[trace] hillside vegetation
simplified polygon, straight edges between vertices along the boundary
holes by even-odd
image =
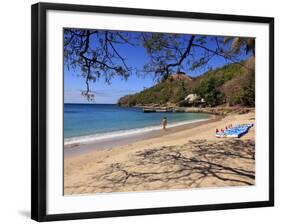
[[[189,106],[185,100],[186,96],[190,94],[195,94],[204,99],[206,103],[206,106],[215,106],[225,104],[231,105],[254,106],[255,102],[255,72],[254,74],[255,62],[253,57],[239,64],[229,64],[217,69],[209,71],[195,78],[192,78],[184,74],[178,74],[170,75],[167,79],[160,82],[155,85],[140,92],[131,95],[127,95],[119,99],[118,104],[120,106],[145,106],[149,105],[176,106]]]

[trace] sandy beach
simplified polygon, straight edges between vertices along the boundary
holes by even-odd
[[[223,118],[214,117],[210,120],[169,129],[169,125],[167,131],[159,131],[150,136],[140,139],[135,139],[109,148],[103,147],[99,150],[91,150],[91,145],[84,145],[84,150],[76,151],[74,147],[71,153],[67,153],[69,149],[65,149],[64,167],[64,195],[115,192],[142,191],[156,190],[183,189],[201,187],[213,187],[251,185],[255,185],[255,126],[252,127],[247,134],[238,139],[228,138],[215,138],[215,132],[216,128],[225,128],[226,125],[235,124],[255,123],[255,116],[253,111],[249,113],[239,115],[237,114],[229,115]]]

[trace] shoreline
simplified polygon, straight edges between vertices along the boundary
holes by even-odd
[[[193,106],[187,107],[173,106],[157,105],[159,106],[151,105],[136,105],[131,107],[135,108],[152,110],[150,111],[153,113],[158,113],[157,110],[162,108],[164,110],[168,110],[165,112],[170,113],[170,112],[175,113],[203,113],[213,115],[225,116],[231,114],[241,114],[250,113],[255,111],[255,107],[235,106],[228,106],[202,107],[197,107]],[[127,107],[129,106],[125,106],[121,105],[120,107]]]
[[[206,124],[220,120],[223,116],[215,115],[210,115],[210,118],[191,121],[184,124],[174,125],[173,123],[169,124],[173,127],[169,127],[164,131],[161,127],[158,129],[140,133],[120,136],[109,138],[102,139],[94,141],[88,140],[90,141],[85,142],[66,144],[64,144],[64,156],[69,157],[67,156],[79,155],[81,154],[99,150],[109,150],[117,146],[121,146],[135,142],[140,141],[151,139],[164,136],[169,134],[188,129],[200,126],[201,125]],[[178,122],[181,123],[183,122]]]
[[[235,114],[224,117],[216,117],[207,121],[179,127],[156,136],[120,145],[116,145],[108,150],[87,150],[82,153],[72,154],[64,156],[64,194],[69,195],[119,192],[142,191],[197,188],[210,187],[243,186],[248,186],[255,185],[255,125],[250,129],[248,133],[238,139],[226,138],[215,138],[215,128],[223,128],[227,125],[232,124],[255,123],[255,112],[250,113],[239,115]]]

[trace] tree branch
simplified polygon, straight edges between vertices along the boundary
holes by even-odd
[[[193,35],[192,35],[189,41],[185,51],[184,52],[181,57],[179,61],[175,63],[168,64],[165,69],[167,73],[169,72],[169,68],[172,67],[179,66],[187,56],[190,52],[191,48],[192,47],[195,36]]]
[[[193,45],[192,43],[192,46],[201,48],[205,50],[213,53],[219,56],[223,57],[236,64],[238,64],[242,66],[251,71],[255,71],[253,69],[248,67],[242,63],[238,62],[234,60],[228,55],[221,53],[218,52],[214,50],[208,48],[204,46],[200,45],[194,43]]]

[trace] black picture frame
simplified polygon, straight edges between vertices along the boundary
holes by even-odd
[[[168,213],[189,212],[198,211],[249,208],[274,206],[274,18],[266,17],[261,17],[219,14],[201,13],[177,11],[170,11],[143,9],[129,8],[109,7],[82,5],[46,3],[37,3],[32,6],[32,15],[31,19],[32,31],[32,43],[31,54],[32,64],[31,68],[32,82],[32,106],[31,110],[32,130],[31,178],[31,218],[37,221],[72,220],[77,219],[140,215]],[[46,113],[46,37],[46,14],[48,10],[57,10],[93,13],[104,13],[163,17],[200,19],[222,21],[249,22],[269,24],[269,122],[269,200],[265,201],[261,201],[237,203],[214,204],[189,206],[166,207],[139,209],[122,210],[91,212],[63,214],[54,214],[50,215],[46,214],[46,130],[47,126]]]

